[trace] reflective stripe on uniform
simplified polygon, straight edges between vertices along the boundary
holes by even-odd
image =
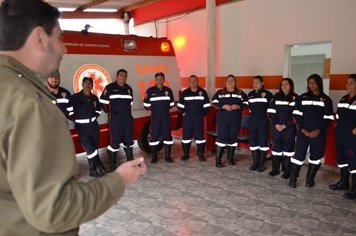
[[[272,155],[277,156],[282,156],[283,154],[283,152],[278,152],[272,151]]]
[[[167,145],[171,145],[175,142],[171,141],[168,141],[166,140],[162,142]]]
[[[184,100],[188,101],[197,100],[204,100],[204,97],[202,96],[192,96],[188,97],[184,97]]]
[[[68,103],[69,101],[70,100],[63,98],[59,98],[61,99],[56,99],[56,102],[59,103]]]
[[[191,143],[191,140],[182,140],[182,143],[186,144]]]
[[[214,143],[218,146],[222,147],[226,147],[226,144],[221,143],[219,142]]]
[[[106,104],[106,105],[110,103],[110,101],[103,99],[99,99],[100,103]]]
[[[300,161],[294,158],[291,158],[291,162],[298,165],[303,165],[304,162],[302,161]]]
[[[198,144],[206,143],[206,140],[195,140],[195,143]]]
[[[161,101],[168,100],[172,99],[168,96],[162,96],[158,97],[154,97],[150,98],[150,101]]]
[[[309,163],[316,165],[319,165],[321,163],[321,159],[317,160],[311,160],[309,157],[308,159]]]
[[[258,146],[251,146],[248,148],[252,151],[258,150],[260,147]]]
[[[302,101],[302,105],[309,105],[307,106],[311,105],[323,107],[325,106],[324,102],[320,101],[316,101],[304,100],[306,101]]]
[[[93,117],[89,119],[77,119],[76,118],[75,123],[85,124],[86,123],[94,122],[96,119],[96,117]]]
[[[112,99],[132,99],[132,96],[130,95],[114,94],[112,95],[110,95],[109,98]]]
[[[248,102],[251,103],[256,103],[260,102],[263,103],[267,103],[268,102],[267,98],[252,98],[254,99],[249,99]]]
[[[94,152],[88,155],[87,156],[88,159],[94,158],[98,153],[98,152],[96,149]]]
[[[276,109],[274,109],[268,108],[267,111],[267,113],[276,113]]]
[[[115,149],[109,145],[108,144],[107,149],[112,152],[116,152],[120,150],[119,149]]]
[[[296,115],[303,116],[303,112],[302,112],[298,110],[293,110],[293,113],[292,114]]]

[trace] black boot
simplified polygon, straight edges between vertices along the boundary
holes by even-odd
[[[113,152],[109,150],[107,150],[109,162],[109,171],[111,172],[115,171],[115,170],[117,166],[117,152]]]
[[[224,149],[224,147],[221,147],[217,145],[216,148],[216,166],[217,168],[221,168],[222,166],[222,165],[221,161]]]
[[[305,186],[308,187],[314,187],[315,184],[314,179],[316,174],[318,170],[321,165],[320,164],[318,165],[313,164],[309,163],[309,165],[307,173]]]
[[[351,174],[352,184],[351,190],[348,192],[344,194],[344,198],[349,199],[356,199],[356,174]]]
[[[260,150],[253,150],[255,151],[251,151],[252,155],[252,162],[253,160],[252,164],[249,169],[250,171],[254,171],[257,170],[258,166],[259,166],[260,154]]]
[[[237,148],[229,146],[228,149],[228,164],[231,165],[235,165],[234,155],[235,153],[235,149]]]
[[[283,169],[284,172],[282,176],[280,177],[284,179],[289,179],[290,175],[290,164],[291,166],[290,159],[292,157],[285,156],[281,157],[283,158],[282,161],[283,164],[282,164],[284,168],[283,167],[284,171]]]
[[[89,169],[89,174],[91,177],[95,177],[96,178],[101,177],[97,171],[95,165],[93,161],[88,158],[87,161],[88,159]]]
[[[265,170],[265,164],[267,156],[267,151],[261,151],[260,149],[260,158],[258,168],[258,172],[261,172]]]
[[[182,141],[183,154],[184,153],[182,157],[181,158],[182,161],[188,160],[190,157],[190,152],[191,142],[187,143],[183,143]]]
[[[293,188],[296,188],[297,186],[296,181],[297,183],[297,178],[299,177],[299,173],[301,168],[301,165],[298,165],[294,163],[290,163],[292,164],[289,166],[291,166],[290,177],[288,185]]]
[[[158,161],[157,152],[157,145],[153,146],[150,146],[152,158],[150,162],[154,164],[155,163]]]
[[[107,172],[99,156],[100,155],[96,155],[95,157],[88,159],[89,167],[89,175],[96,178],[99,177],[104,176]]]
[[[332,190],[343,190],[348,191],[349,189],[349,178],[350,174],[348,168],[349,167],[342,167],[344,168],[340,168],[340,179],[337,183],[329,185],[329,188]]]
[[[275,176],[279,174],[280,172],[280,162],[281,156],[272,156],[272,170],[267,174],[271,176]]]
[[[206,161],[205,157],[204,156],[205,149],[206,143],[199,143],[201,144],[197,144],[198,152],[199,161]]]
[[[125,153],[126,155],[127,161],[129,161],[134,160],[133,155],[133,148],[131,147],[126,147],[128,148],[124,148]]]
[[[171,145],[164,145],[165,149],[165,158],[166,162],[170,163],[174,161],[171,159]]]

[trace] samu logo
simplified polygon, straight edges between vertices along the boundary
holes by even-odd
[[[96,64],[86,64],[77,69],[73,79],[73,84],[74,92],[76,93],[82,90],[82,81],[84,77],[90,77],[93,79],[94,83],[93,90],[92,88],[92,93],[99,97],[101,97],[100,96],[104,90],[106,85],[110,84],[112,82],[111,79],[110,74],[102,67]]]

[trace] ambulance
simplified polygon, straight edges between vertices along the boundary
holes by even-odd
[[[64,42],[68,51],[64,56],[60,67],[61,79],[61,86],[67,89],[72,93],[76,93],[80,91],[83,78],[89,76],[94,80],[94,87],[92,91],[99,98],[106,85],[116,80],[116,73],[118,69],[124,69],[128,71],[128,78],[127,82],[133,89],[133,95],[134,99],[132,109],[132,114],[134,118],[134,138],[142,150],[149,152],[149,147],[148,143],[150,136],[150,111],[145,110],[143,106],[143,101],[146,89],[155,84],[154,75],[158,72],[163,72],[166,77],[165,85],[170,87],[173,91],[175,100],[178,100],[180,85],[180,77],[174,50],[171,41],[165,38],[142,37],[134,35],[121,35],[103,34],[82,32],[64,31]],[[105,147],[109,144],[108,121],[108,116],[103,111],[98,120],[100,127],[100,147]],[[74,123],[70,122],[69,124],[77,153],[84,152],[79,142],[78,135],[74,127]],[[171,122],[173,130],[180,128],[179,115],[177,108],[171,109]]]

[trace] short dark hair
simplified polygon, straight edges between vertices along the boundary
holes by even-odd
[[[41,0],[4,0],[0,7],[0,50],[7,51],[20,49],[25,43],[32,30],[38,26],[42,27],[47,34],[51,35],[53,29],[56,25],[60,16],[58,9],[48,4]]]
[[[190,78],[194,78],[198,80],[198,77],[194,74],[193,74],[188,77]]]
[[[323,87],[323,82],[322,77],[318,74],[313,74],[309,76],[307,80],[309,83],[309,80],[314,79],[320,92],[320,94],[324,94]],[[307,86],[307,91],[310,93],[311,92],[308,85]]]
[[[263,76],[259,75],[255,76],[254,79],[256,79],[260,80],[261,83],[263,83],[262,88],[263,90],[264,88],[264,80]]]
[[[124,69],[119,69],[116,74],[117,77],[119,74],[119,73],[123,72],[127,74],[128,74],[126,70]]]
[[[165,77],[165,76],[163,72],[157,72],[154,77],[157,78],[155,77],[162,76],[164,79]]]
[[[352,78],[355,82],[356,80],[356,74],[351,74],[347,77],[350,78]]]
[[[93,84],[93,79],[90,77],[84,77],[82,81],[83,82],[87,81],[91,82],[92,86]]]

